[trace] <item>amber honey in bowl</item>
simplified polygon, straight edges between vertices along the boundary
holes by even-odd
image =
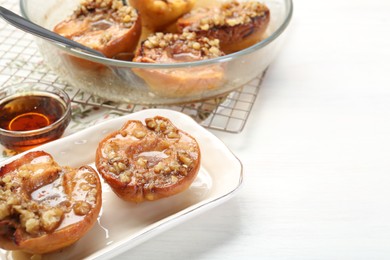
[[[24,83],[25,87],[20,87],[12,86],[7,89],[3,89],[1,93],[4,97],[0,100],[0,141],[2,145],[9,149],[17,151],[24,151],[39,145],[58,138],[63,134],[70,121],[70,101],[68,96],[60,89],[50,86],[38,84],[37,85]]]

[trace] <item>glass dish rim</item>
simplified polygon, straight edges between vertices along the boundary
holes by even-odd
[[[117,60],[103,57],[99,57],[76,49],[69,48],[53,42],[49,42],[69,54],[81,58],[104,65],[127,68],[145,68],[156,69],[179,68],[194,67],[214,64],[227,62],[251,53],[268,45],[278,38],[287,28],[292,18],[293,12],[293,0],[282,0],[286,3],[287,13],[282,23],[270,36],[259,42],[247,48],[240,51],[223,56],[215,58],[199,61],[178,63],[174,64],[156,64]],[[26,19],[31,20],[25,8],[25,4],[26,0],[19,0],[19,5],[22,16]]]

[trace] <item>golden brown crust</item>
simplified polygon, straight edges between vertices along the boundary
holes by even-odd
[[[216,8],[198,8],[180,18],[177,22],[179,32],[186,31],[195,32],[199,35],[214,39],[219,39],[222,50],[227,54],[244,49],[260,41],[262,38],[270,20],[270,11],[265,5],[255,1],[251,1],[239,2],[234,0],[227,2]]]
[[[157,33],[147,38],[141,45],[136,54],[134,61],[138,62],[153,63],[175,63],[197,61],[223,56],[224,54],[219,48],[219,40],[211,40],[206,37],[197,37],[195,33],[185,32],[181,34],[161,33]],[[161,96],[170,97],[178,97],[200,95],[205,91],[219,88],[224,82],[224,68],[219,64],[213,64],[211,65],[198,67],[167,69],[132,69],[135,73],[145,80],[153,92]]]
[[[178,129],[166,118],[159,116],[145,120],[146,125],[137,120],[128,120],[121,129],[110,134],[101,141],[96,152],[96,166],[98,171],[116,194],[121,198],[127,201],[136,202],[141,202],[147,200],[151,201],[177,194],[187,189],[196,177],[200,167],[201,156],[199,147],[195,139],[191,136],[183,131]]]
[[[59,166],[50,155],[42,151],[38,151],[29,153],[2,167],[0,173],[0,247],[7,250],[20,250],[35,254],[43,254],[63,248],[72,244],[81,238],[95,223],[99,214],[102,201],[100,180],[98,175],[90,166],[84,166],[77,169]]]

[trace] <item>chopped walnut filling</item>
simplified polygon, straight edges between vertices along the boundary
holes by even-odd
[[[74,204],[73,209],[75,213],[75,214],[80,216],[87,215],[88,213],[91,209],[91,205],[88,203],[84,201],[78,201]]]
[[[16,170],[14,173],[10,173],[1,178],[0,179],[0,221],[10,217],[19,219],[22,228],[28,233],[32,235],[36,235],[43,232],[52,232],[57,227],[58,227],[62,219],[63,211],[59,208],[44,204],[39,204],[22,191],[23,179],[24,178],[28,177],[25,170],[20,171]],[[13,175],[12,182],[8,181],[11,175]],[[12,183],[11,187],[6,184]]]
[[[142,44],[145,49],[144,52],[149,58],[156,61],[157,60],[165,55],[179,56],[179,55],[187,53],[188,54],[197,60],[219,57],[225,54],[219,49],[219,39],[210,39],[203,36],[198,38],[195,33],[191,32],[184,32],[181,34],[164,33],[158,32],[148,37]],[[149,51],[153,49],[153,52]]]
[[[128,5],[124,5],[121,0],[83,0],[74,13],[72,17],[74,19],[81,18],[85,18],[89,14],[93,13],[92,19],[95,21],[101,20],[104,18],[109,17],[115,21],[121,23],[124,27],[131,28],[138,17],[137,10],[132,7]]]
[[[64,212],[59,208],[53,208],[42,212],[40,220],[42,224],[44,230],[48,232],[52,232],[59,226],[64,215]]]
[[[49,171],[53,168],[57,171],[57,179],[48,181],[44,179],[36,183],[36,186],[30,187],[30,182],[35,176],[45,172],[45,165],[41,166],[30,166],[33,164],[24,164],[12,171],[7,173],[0,178],[0,222],[4,220],[15,220],[15,229],[21,228],[28,234],[32,236],[38,236],[47,233],[52,233],[61,225],[62,221],[67,214],[73,210],[75,215],[84,215],[88,214],[92,206],[96,204],[96,189],[97,181],[90,172],[67,168],[61,168],[53,162]]]
[[[134,130],[128,132],[127,137],[135,142],[140,142],[135,145],[113,146],[116,140],[112,140],[106,143],[104,149],[106,155],[107,163],[105,168],[112,174],[117,175],[120,181],[126,183],[133,185],[143,185],[144,188],[150,190],[156,187],[162,187],[174,184],[183,179],[194,166],[194,162],[198,159],[198,148],[196,142],[183,134],[168,120],[160,118],[147,118],[145,120],[146,126],[140,125]],[[141,138],[134,139],[134,135],[140,132],[146,132]]]
[[[252,19],[259,17],[265,16],[268,9],[265,5],[257,1],[247,1],[241,2],[235,1],[231,1],[222,4],[220,8],[216,8],[212,10],[212,15],[203,16],[203,17],[184,30],[192,31],[203,30],[208,30],[214,27],[235,26],[237,25],[251,23]],[[204,8],[192,10],[189,15],[203,14],[209,13],[209,9]]]

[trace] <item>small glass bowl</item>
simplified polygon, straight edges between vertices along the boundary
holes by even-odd
[[[69,96],[62,89],[46,84],[35,82],[25,82],[9,86],[0,89],[0,143],[7,148],[19,152],[25,151],[50,141],[57,139],[62,136],[71,119],[71,102]]]

